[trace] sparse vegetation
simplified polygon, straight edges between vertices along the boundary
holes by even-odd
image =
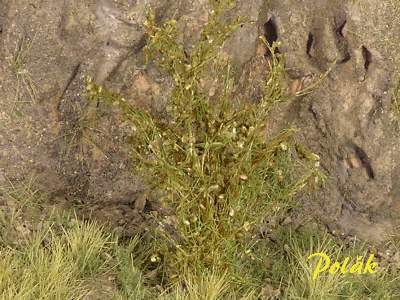
[[[400,280],[398,269],[392,266],[381,266],[379,272],[375,274],[362,275],[346,274],[325,274],[315,280],[312,279],[312,273],[317,262],[307,259],[312,254],[321,252],[325,253],[333,260],[343,262],[346,257],[351,258],[350,263],[355,261],[357,256],[368,257],[369,253],[367,245],[359,241],[354,240],[353,242],[346,244],[342,241],[334,238],[321,230],[309,226],[300,231],[293,232],[284,228],[279,229],[277,232],[278,241],[273,246],[276,250],[274,257],[277,261],[271,271],[271,278],[273,282],[281,284],[282,295],[283,299],[395,299],[400,296],[399,284]]]
[[[0,284],[0,291],[1,299],[82,299],[87,292],[83,280],[87,274],[97,274],[105,260],[101,257],[105,254],[107,245],[111,241],[108,236],[93,224],[78,222],[76,226],[65,231],[63,235],[56,235],[51,226],[43,232],[35,233],[33,237],[19,248],[10,248],[3,246],[0,251],[2,268]]]
[[[396,117],[399,118],[400,118],[400,80],[394,92],[393,99],[393,111]]]
[[[153,212],[155,225],[148,234],[128,241],[121,241],[107,228],[93,222],[83,221],[74,216],[55,213],[41,219],[41,226],[30,230],[29,234],[7,234],[21,224],[17,220],[26,208],[38,207],[44,200],[27,185],[21,189],[14,186],[0,189],[0,200],[10,202],[14,208],[10,218],[0,213],[1,236],[0,249],[0,299],[100,299],[138,299],[191,300],[210,299],[396,299],[400,297],[398,266],[389,265],[373,276],[335,275],[321,275],[316,281],[310,276],[315,265],[307,259],[314,252],[325,252],[332,257],[341,259],[347,256],[367,255],[367,246],[356,243],[346,245],[315,227],[292,230],[287,226],[274,224],[273,238],[264,237],[262,227],[271,220],[288,216],[288,209],[295,207],[294,198],[299,193],[312,190],[325,182],[327,176],[319,169],[320,157],[296,142],[296,128],[289,128],[266,139],[267,123],[272,107],[285,100],[282,81],[285,74],[284,57],[278,54],[270,57],[263,98],[257,103],[242,103],[233,98],[231,91],[233,79],[230,63],[218,54],[224,42],[240,24],[239,19],[228,19],[226,12],[234,2],[229,0],[211,1],[213,10],[197,44],[187,51],[179,42],[176,20],[172,20],[161,26],[157,25],[154,17],[150,12],[145,25],[149,38],[145,51],[149,60],[153,61],[175,81],[165,119],[156,118],[151,112],[138,109],[120,95],[97,85],[89,78],[87,82],[87,96],[92,101],[102,101],[118,109],[132,128],[131,146],[135,172],[144,177],[148,186],[162,205],[162,210]],[[223,88],[218,102],[212,104],[199,86],[211,68],[218,71]],[[83,117],[76,135],[71,136],[67,149],[83,137],[88,121]],[[400,114],[400,88],[395,95],[395,106]],[[306,95],[316,86],[312,86],[297,95]],[[276,45],[266,45],[273,55]],[[325,73],[316,83],[324,79]]]
[[[31,73],[27,70],[26,65],[27,55],[29,55],[30,51],[34,38],[29,38],[26,34],[22,34],[20,39],[13,52],[13,56],[9,58],[9,66],[12,71],[14,75],[16,80],[15,93],[15,106],[19,104],[26,103],[35,103],[37,95],[36,86],[33,79]],[[23,97],[27,94],[29,98]]]
[[[230,293],[234,292],[237,297],[256,293],[265,280],[264,256],[267,250],[262,240],[256,237],[258,226],[267,218],[290,207],[292,197],[309,184],[322,183],[324,177],[318,168],[319,157],[294,142],[295,129],[288,129],[265,142],[265,122],[273,105],[284,100],[282,89],[283,57],[272,56],[265,88],[265,95],[259,104],[237,103],[231,97],[231,69],[229,63],[218,56],[218,51],[228,36],[239,24],[238,20],[224,21],[224,12],[231,1],[213,3],[213,11],[198,43],[188,52],[177,41],[178,34],[174,19],[159,28],[155,23],[154,17],[150,14],[145,25],[149,35],[149,42],[145,50],[149,58],[153,60],[174,79],[175,85],[167,110],[167,120],[160,120],[152,116],[150,112],[138,110],[123,98],[88,81],[88,95],[93,100],[105,101],[120,108],[125,118],[131,122],[133,130],[132,144],[133,159],[138,172],[145,177],[150,188],[155,191],[170,214],[156,217],[160,226],[154,230],[151,241],[152,249],[151,262],[155,265],[162,279],[159,283],[166,289],[198,280],[207,274],[217,282],[228,281],[220,286],[222,292],[228,283]],[[219,102],[214,105],[199,90],[199,81],[206,76],[209,68],[220,70],[220,78],[224,84],[223,94]]]
[[[268,252],[262,253],[268,260],[265,266],[266,279],[262,286],[261,292],[251,291],[240,295],[232,287],[235,283],[230,277],[228,271],[218,275],[212,271],[200,275],[187,272],[182,276],[184,285],[176,283],[168,290],[162,291],[146,283],[150,280],[144,269],[145,262],[152,252],[137,237],[124,244],[109,234],[107,229],[92,222],[84,222],[72,217],[64,227],[50,221],[40,230],[33,232],[30,238],[13,246],[2,243],[0,247],[2,271],[0,275],[0,299],[90,299],[90,295],[98,299],[162,299],[169,300],[186,299],[190,300],[203,299],[266,299],[397,299],[400,295],[398,269],[392,265],[384,266],[376,275],[339,275],[323,274],[316,280],[310,279],[315,264],[307,259],[311,253],[324,252],[334,259],[341,260],[347,256],[354,258],[358,255],[368,256],[365,245],[355,242],[347,245],[312,227],[293,232],[283,227],[276,229],[276,239],[274,243],[268,243]]]

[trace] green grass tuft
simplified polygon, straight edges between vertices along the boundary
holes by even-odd
[[[106,246],[110,241],[108,236],[96,224],[77,222],[76,226],[69,230],[65,230],[64,235],[56,235],[50,226],[46,232],[36,232],[33,237],[20,248],[1,247],[1,255],[0,264],[2,268],[0,283],[0,299],[83,299],[88,290],[83,281],[89,271],[92,275],[99,272],[104,261],[102,255]]]

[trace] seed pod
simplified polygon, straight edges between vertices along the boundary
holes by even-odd
[[[239,179],[243,181],[249,180],[247,179],[249,178],[245,175],[243,174],[239,176]]]

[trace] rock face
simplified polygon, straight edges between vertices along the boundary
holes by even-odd
[[[293,71],[293,78],[305,76],[309,74],[322,74],[330,70],[327,77],[315,91],[307,97],[294,100],[285,118],[294,121],[301,130],[302,139],[323,157],[323,166],[332,177],[328,187],[310,202],[306,200],[305,205],[314,210],[317,202],[320,206],[320,217],[332,228],[344,234],[356,235],[362,238],[374,240],[382,240],[398,226],[399,206],[400,200],[398,171],[400,159],[398,126],[393,120],[391,110],[393,95],[393,88],[397,83],[400,53],[392,44],[400,41],[400,24],[392,20],[398,19],[400,4],[393,1],[303,1],[272,1],[270,13],[275,19],[278,35],[283,44],[282,51],[286,56],[287,68]]]
[[[12,1],[0,0],[0,182],[25,180],[31,176],[35,176],[37,187],[55,199],[90,203],[95,214],[125,228],[135,227],[140,223],[139,212],[146,207],[139,178],[133,178],[130,171],[129,155],[124,142],[127,137],[128,126],[101,104],[88,103],[84,96],[84,75],[91,75],[96,81],[125,94],[128,100],[162,114],[172,81],[151,65],[145,65],[142,50],[146,40],[142,25],[148,4],[155,9],[159,21],[176,18],[183,33],[182,41],[187,48],[197,37],[208,16],[208,1],[125,0],[113,1],[44,0],[37,4],[24,0]],[[280,52],[285,55],[290,82],[302,82],[305,86],[322,75],[326,75],[309,95],[293,98],[287,105],[279,107],[270,122],[272,129],[294,124],[300,129],[298,138],[322,157],[322,165],[331,176],[327,187],[312,198],[304,197],[301,202],[307,212],[311,211],[333,231],[376,241],[383,240],[400,225],[400,177],[399,124],[392,118],[391,103],[400,65],[400,19],[400,4],[395,0],[380,1],[376,0],[303,0],[239,0],[234,13],[246,17],[247,21],[225,44],[224,51],[230,55],[238,70],[236,94],[256,100],[261,96],[261,84],[268,66],[258,36],[265,35],[268,41],[281,41]],[[139,199],[143,205],[135,205],[135,199]]]

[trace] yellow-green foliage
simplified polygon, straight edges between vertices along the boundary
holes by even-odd
[[[356,261],[356,256],[362,256],[365,262],[370,254],[366,245],[356,240],[348,245],[315,228],[306,228],[295,233],[282,228],[277,231],[277,240],[273,245],[275,261],[269,275],[275,286],[280,286],[282,299],[309,299],[313,300],[326,299],[398,299],[400,295],[400,280],[398,267],[392,266],[385,266],[379,263],[378,273],[361,275],[355,274],[343,274],[339,272],[335,274],[323,273],[315,280],[311,277],[316,266],[316,262],[307,258],[313,253],[324,253],[329,256],[332,262],[337,261],[341,263],[348,257],[350,266]]]
[[[160,300],[201,300],[206,299],[210,300],[227,299],[238,299],[238,295],[233,291],[231,289],[231,283],[228,277],[227,273],[219,274],[210,274],[205,273],[201,277],[197,275],[195,276],[185,275],[185,288],[180,284],[175,285],[168,294],[161,295]],[[255,299],[255,293],[249,293],[239,298],[242,300],[246,300]]]
[[[77,222],[76,225],[60,234],[55,234],[51,227],[46,227],[46,232],[34,232],[34,237],[22,245],[21,249],[8,247],[4,244],[0,248],[0,264],[1,268],[0,277],[0,299],[58,299],[62,300],[69,299],[83,299],[89,290],[82,281],[87,276],[97,274],[106,260],[104,256],[111,241],[109,236],[96,224]]]
[[[396,116],[396,117],[400,119],[400,80],[394,92],[393,101],[393,110]]]
[[[212,1],[213,9],[198,41],[191,49],[185,49],[177,40],[176,20],[172,20],[160,27],[156,25],[154,16],[150,14],[145,24],[149,37],[146,54],[174,79],[175,83],[167,109],[168,116],[165,121],[154,118],[150,112],[139,110],[119,95],[106,91],[89,80],[87,87],[89,99],[105,101],[120,108],[126,119],[130,121],[133,129],[131,142],[134,163],[138,170],[147,180],[148,185],[157,192],[163,204],[172,212],[172,216],[159,219],[159,227],[154,234],[152,263],[158,266],[163,276],[163,284],[171,284],[187,280],[188,274],[195,277],[210,272],[220,277],[226,272],[232,287],[244,295],[253,289],[260,287],[264,279],[263,259],[266,250],[254,236],[256,228],[261,222],[287,205],[294,194],[303,189],[306,185],[321,182],[322,176],[318,168],[318,156],[304,149],[297,151],[293,139],[294,129],[285,130],[269,140],[265,140],[265,122],[273,105],[283,100],[281,80],[284,71],[283,57],[273,57],[266,77],[265,96],[259,104],[237,103],[231,97],[231,66],[219,56],[219,50],[224,42],[239,24],[238,20],[226,20],[224,13],[231,1]],[[223,83],[223,93],[218,102],[212,105],[206,95],[200,92],[199,84],[202,78],[207,78],[209,69],[220,70],[219,78]]]
[[[16,81],[15,88],[15,101],[19,103],[27,103],[36,101],[37,93],[37,87],[35,83],[32,75],[26,68],[26,62],[31,50],[34,38],[30,39],[24,34],[19,40],[12,56],[8,58],[9,67],[15,76]],[[26,99],[25,95],[29,96],[30,99]]]

